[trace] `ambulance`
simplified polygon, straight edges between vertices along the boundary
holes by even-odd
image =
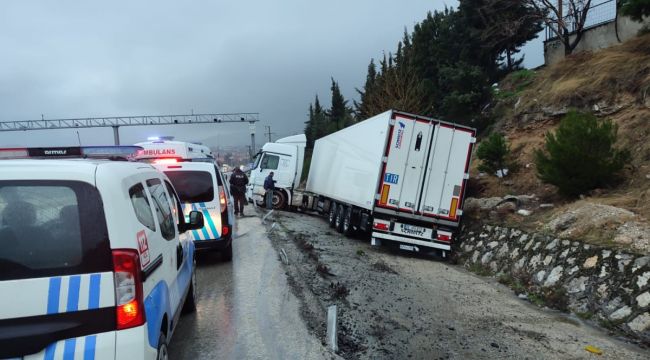
[[[149,163],[168,176],[178,193],[186,216],[193,211],[198,211],[202,213],[205,220],[205,227],[188,232],[194,243],[197,250],[212,250],[221,252],[223,257],[229,262],[232,258],[232,235],[235,229],[234,202],[230,192],[229,186],[218,166],[212,152],[207,146],[195,143],[161,139],[134,144],[142,148],[136,155],[137,160]]]
[[[185,234],[203,228],[203,214],[199,211],[190,212],[188,221],[181,214],[181,203],[169,179],[150,165],[126,160],[134,155],[136,147],[80,147],[74,148],[36,148],[0,149],[0,295],[0,359],[48,360],[61,359],[168,359],[168,345],[182,313],[195,310],[196,288],[194,245]]]

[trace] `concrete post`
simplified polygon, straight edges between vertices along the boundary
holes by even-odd
[[[120,145],[119,130],[119,126],[112,126],[113,130],[114,139],[114,143],[116,146]]]

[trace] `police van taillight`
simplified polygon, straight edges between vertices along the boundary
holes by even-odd
[[[226,208],[227,201],[225,192],[223,188],[224,187],[219,186],[219,190],[220,208],[222,213],[226,211],[227,207]]]
[[[116,321],[118,330],[131,328],[143,325],[145,322],[145,316],[143,298],[143,287],[140,274],[140,266],[139,255],[137,251],[128,249],[121,249],[112,251],[113,257],[116,307]]]

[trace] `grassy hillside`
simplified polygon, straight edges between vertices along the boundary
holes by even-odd
[[[498,100],[493,109],[496,121],[493,130],[503,133],[510,144],[513,158],[516,162],[515,172],[508,177],[500,180],[488,175],[479,176],[478,159],[473,162],[472,173],[474,196],[486,197],[510,194],[534,194],[540,198],[540,202],[552,202],[557,206],[543,215],[533,217],[539,227],[560,211],[569,211],[580,204],[559,197],[552,186],[543,184],[537,179],[533,156],[535,149],[541,148],[544,142],[544,134],[555,129],[563,115],[571,108],[592,112],[599,117],[610,119],[619,126],[619,145],[628,148],[634,157],[625,171],[625,180],[616,187],[595,190],[585,196],[585,200],[591,203],[610,205],[631,211],[637,215],[639,221],[647,222],[650,217],[650,34],[598,52],[588,52],[576,54],[557,64],[534,71],[525,70],[514,73],[501,82],[495,96]]]

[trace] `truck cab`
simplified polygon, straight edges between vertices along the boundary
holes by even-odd
[[[282,209],[294,205],[295,200],[294,191],[299,188],[302,173],[306,143],[306,136],[302,134],[288,137],[282,138],[273,143],[266,143],[261,150],[256,156],[250,175],[250,183],[247,190],[247,197],[251,200],[258,204],[263,204],[265,191],[264,188],[264,181],[271,171],[274,173],[275,186],[276,188],[273,198],[273,207],[276,209]]]

